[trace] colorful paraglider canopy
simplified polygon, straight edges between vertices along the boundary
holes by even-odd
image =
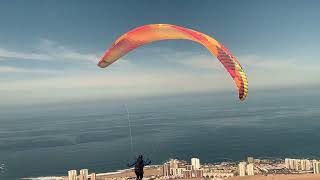
[[[246,75],[244,72],[240,63],[235,56],[232,55],[231,52],[220,43],[211,37],[207,35],[197,31],[174,25],[166,24],[152,24],[148,25],[145,25],[134,29],[124,34],[115,41],[111,48],[107,50],[101,59],[98,64],[99,67],[103,68],[108,66],[132,50],[146,44],[151,43],[157,41],[175,39],[181,39],[190,40],[201,44],[209,50],[223,65],[233,79],[235,83],[239,93],[239,98],[242,102],[245,99],[248,93],[248,83]]]

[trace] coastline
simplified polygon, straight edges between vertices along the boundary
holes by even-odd
[[[108,178],[114,178],[131,177],[135,177],[134,171],[133,168],[128,168],[130,169],[123,169],[115,171],[110,172],[96,173],[97,178],[101,179]],[[67,176],[67,175],[65,176],[51,176],[33,177],[29,177],[19,178],[22,180],[60,180],[64,180]],[[146,166],[145,169],[145,176],[158,175],[160,175],[160,165],[152,165],[150,166]]]

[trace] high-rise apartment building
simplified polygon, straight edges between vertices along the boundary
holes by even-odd
[[[164,163],[161,168],[161,172],[162,176],[167,177],[171,176],[179,178],[179,177],[183,177],[184,173],[184,172],[186,169],[186,164],[183,162],[179,161],[175,159],[173,159],[168,162]]]
[[[202,178],[203,176],[203,169],[200,168],[200,160],[196,158],[192,158],[191,161],[191,165],[186,162],[173,159],[168,162],[164,163],[161,168],[161,175],[165,177],[166,178],[170,177],[171,178],[183,178],[187,179],[192,178]]]
[[[247,168],[246,171],[247,171],[247,175],[254,175],[254,164],[253,163],[249,163],[246,168]]]
[[[289,163],[290,159],[289,158],[285,158],[285,167],[288,169],[290,169],[290,164]]]
[[[306,170],[309,171],[312,169],[312,164],[311,160],[307,160],[306,163]]]
[[[88,169],[81,169],[80,172],[79,176],[79,180],[88,180]]]
[[[297,170],[302,169],[302,167],[301,160],[299,159],[294,159],[286,158],[285,161],[285,167],[289,169],[293,169]]]
[[[301,168],[301,170],[306,171],[308,171],[312,169],[312,162],[310,160],[306,159],[302,159],[300,162]]]
[[[313,168],[314,174],[320,174],[320,162],[313,162]]]
[[[297,172],[300,168],[300,160],[298,159],[294,159],[294,165],[293,169],[297,170]]]
[[[75,170],[69,170],[68,173],[68,180],[77,180],[77,171]]]
[[[247,163],[254,163],[254,158],[252,157],[247,157]]]
[[[294,159],[289,159],[289,169],[294,169]]]
[[[301,161],[300,159],[300,164],[301,170],[306,170],[307,159],[306,161],[306,159],[302,159]]]
[[[246,162],[240,162],[239,165],[239,176],[245,176],[246,170]]]
[[[162,172],[162,176],[167,177],[171,176],[170,175],[170,163],[164,163],[162,166],[161,170]]]
[[[91,173],[90,176],[90,180],[96,180],[96,173]]]
[[[196,158],[192,158],[191,161],[191,165],[192,165],[194,170],[200,169],[200,159]]]
[[[285,161],[285,167],[289,169],[298,170],[308,171],[312,170],[313,166],[313,162],[316,162],[316,160],[300,159],[294,159],[286,158]]]

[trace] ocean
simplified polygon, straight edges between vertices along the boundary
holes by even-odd
[[[233,91],[217,94],[205,93],[163,96],[158,97],[106,99],[56,103],[2,108],[0,112],[0,180],[11,180],[23,177],[53,176],[66,175],[68,170],[85,168],[92,172],[107,172],[127,168],[126,164],[138,154],[142,154],[154,164],[160,164],[170,158],[188,160],[193,157],[199,157],[202,163],[210,163],[232,160],[244,160],[248,155],[257,158],[282,158],[286,157],[320,159],[320,93],[315,90],[308,91],[282,89],[278,91],[263,91],[249,92],[249,98],[244,102],[239,102]],[[127,115],[124,104],[129,108],[133,144],[131,153],[129,129]]]

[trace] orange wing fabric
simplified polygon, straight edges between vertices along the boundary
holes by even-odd
[[[246,75],[244,72],[240,63],[231,53],[231,52],[220,43],[211,37],[207,35],[197,31],[174,25],[166,24],[151,24],[149,25],[145,25],[134,29],[124,34],[119,38],[115,41],[111,48],[107,50],[101,59],[98,64],[99,67],[103,68],[108,66],[132,50],[140,46],[157,41],[175,39],[181,39],[190,40],[201,44],[209,50],[212,54],[218,58],[233,79],[239,92],[239,100],[244,101],[248,93],[248,83]]]

